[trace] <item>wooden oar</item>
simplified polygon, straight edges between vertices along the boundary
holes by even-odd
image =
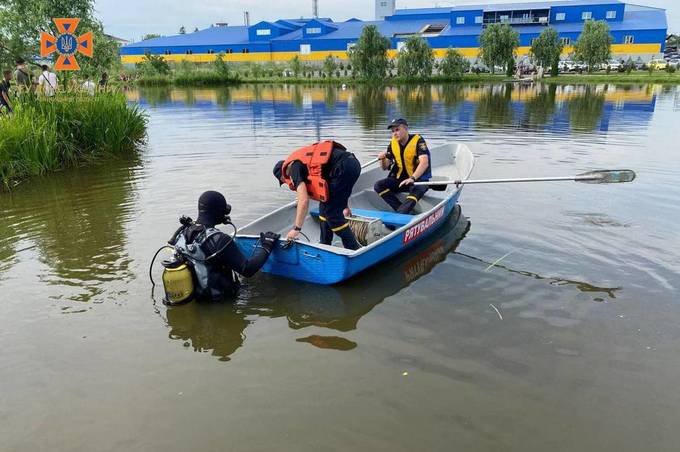
[[[458,180],[441,180],[422,182],[415,182],[415,185],[449,185],[453,184],[458,185],[495,183],[530,182],[555,181],[573,181],[585,183],[603,184],[604,183],[621,183],[630,182],[634,180],[636,176],[635,172],[631,170],[596,170],[574,176],[558,177],[515,178],[505,179]]]

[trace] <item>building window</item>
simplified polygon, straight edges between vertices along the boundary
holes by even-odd
[[[233,49],[229,48],[228,47],[225,51],[225,53],[231,54],[232,52],[233,54]]]
[[[592,19],[592,12],[588,11],[584,11],[583,13],[582,11],[582,20],[588,20]]]
[[[615,19],[616,17],[616,11],[614,10],[610,11],[607,11],[606,14],[606,19]]]
[[[321,28],[319,27],[309,27],[311,28],[306,28],[306,33],[309,34],[320,34],[321,32]]]
[[[379,4],[381,4],[381,7],[387,7],[387,2],[385,1],[383,1]]]
[[[301,44],[300,47],[300,54],[305,55],[309,55],[311,52],[311,45],[309,44]]]
[[[567,37],[564,37],[560,39],[561,43],[565,46],[569,46],[571,43],[571,39]]]
[[[475,19],[475,24],[482,24],[483,22],[483,16],[476,16]]]
[[[169,55],[170,55],[172,54],[171,50],[166,50],[165,49],[164,54]]]
[[[213,54],[215,53],[213,49],[209,49],[208,52],[208,54]]]
[[[186,50],[185,54],[186,53],[188,55],[193,54],[193,51],[191,50]]]
[[[503,23],[509,22],[509,15],[500,15],[500,22]]]
[[[562,12],[563,13],[556,13],[555,18],[556,21],[564,21],[566,18],[566,13]]]
[[[460,25],[465,24],[465,17],[461,16],[458,16],[456,19],[456,24]]]
[[[634,36],[632,35],[627,35],[625,36],[624,37],[624,44],[633,44],[634,42]]]
[[[267,36],[271,35],[271,29],[259,29],[257,30],[256,31],[256,35],[259,36]]]

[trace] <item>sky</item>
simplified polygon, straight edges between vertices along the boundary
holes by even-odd
[[[226,22],[232,25],[244,25],[243,12],[247,10],[250,14],[250,23],[254,24],[262,20],[275,20],[283,18],[312,17],[312,0],[288,0],[284,1],[257,0],[96,0],[95,6],[96,14],[104,24],[106,32],[124,39],[138,41],[144,34],[155,33],[163,35],[177,34],[183,25],[189,33],[196,28],[203,29],[216,22]],[[374,20],[374,0],[345,0],[341,1],[319,0],[319,17],[329,17],[336,21],[341,21],[354,17],[364,20]],[[633,3],[667,9],[668,32],[680,33],[680,0],[628,0]],[[509,0],[451,1],[429,0],[397,0],[397,9],[472,4],[494,4],[509,3]]]

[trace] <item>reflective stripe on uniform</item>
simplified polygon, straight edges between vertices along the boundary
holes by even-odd
[[[414,196],[410,195],[406,197],[407,201],[409,199],[415,201],[413,202],[418,202],[418,199]]]
[[[323,222],[327,221],[327,218],[323,216],[319,215],[319,220],[321,221],[325,221]]]
[[[379,193],[379,196],[382,196],[390,192],[390,189],[389,188],[384,190]]]
[[[349,223],[346,223],[338,227],[330,229],[334,232],[337,232],[342,230],[348,227],[349,225]]]

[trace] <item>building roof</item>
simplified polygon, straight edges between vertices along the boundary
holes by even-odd
[[[483,3],[477,4],[468,4],[464,5],[447,7],[425,8],[397,9],[394,13],[395,16],[406,15],[439,14],[455,11],[481,10],[488,11],[528,10],[547,9],[557,6],[603,5],[608,4],[621,4],[622,2],[618,0],[557,0],[555,1],[531,2],[487,4]]]

